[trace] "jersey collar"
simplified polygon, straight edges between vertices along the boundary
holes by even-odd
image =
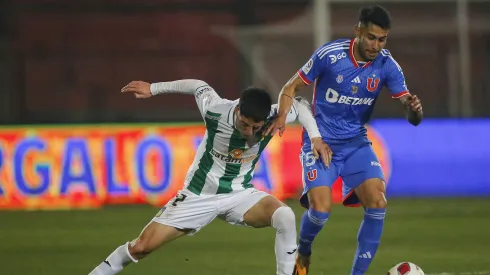
[[[355,68],[359,68],[359,65],[356,59],[355,60],[354,51],[354,45],[355,39],[351,39],[349,48],[349,52],[350,58]],[[373,62],[371,61],[367,62],[361,67],[364,68],[368,66]]]

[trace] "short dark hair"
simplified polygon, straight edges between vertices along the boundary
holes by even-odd
[[[249,87],[242,92],[240,98],[239,104],[239,108],[240,114],[247,118],[253,119],[256,123],[257,122],[265,121],[270,114],[271,110],[272,101],[271,97],[269,93],[263,89],[254,87]]]
[[[359,22],[366,26],[370,23],[374,24],[380,27],[385,30],[389,30],[391,27],[391,17],[388,11],[382,7],[378,5],[364,7],[360,10],[359,15]]]

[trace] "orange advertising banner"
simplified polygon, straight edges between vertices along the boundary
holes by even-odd
[[[161,206],[174,196],[177,191],[182,188],[187,171],[193,160],[197,147],[203,136],[205,129],[202,124],[153,124],[127,125],[115,125],[53,126],[0,128],[0,209],[54,209],[97,208],[107,204],[123,204],[148,203],[157,206]],[[283,200],[289,198],[298,198],[302,188],[301,168],[299,157],[301,142],[301,126],[289,126],[283,137],[274,137],[258,161],[253,182],[257,188],[268,192]],[[334,199],[337,203],[340,199],[340,189],[335,186]]]

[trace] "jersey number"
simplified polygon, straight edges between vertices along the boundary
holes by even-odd
[[[311,166],[315,164],[316,160],[314,156],[313,152],[310,152],[305,155],[305,166]]]
[[[182,194],[178,194],[175,198],[173,202],[172,201],[172,206],[177,206],[177,204],[178,202],[182,202],[186,199],[187,195]]]

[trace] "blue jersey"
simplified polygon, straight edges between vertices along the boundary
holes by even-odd
[[[299,70],[298,74],[307,85],[314,83],[314,92],[312,105],[317,124],[324,139],[331,142],[348,140],[366,135],[366,130],[364,126],[368,121],[372,113],[378,95],[384,85],[389,89],[393,98],[398,98],[408,93],[408,89],[405,83],[405,79],[401,68],[391,55],[389,51],[384,49],[379,53],[375,60],[363,64],[356,61],[353,52],[354,40],[340,39],[326,44],[318,48],[306,64]],[[305,141],[310,139],[305,136]]]

